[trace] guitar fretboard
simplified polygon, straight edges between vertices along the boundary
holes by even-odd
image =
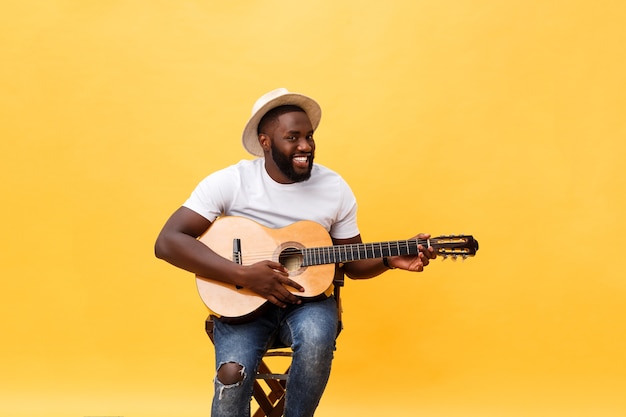
[[[303,259],[302,266],[309,266],[338,263],[343,263],[367,259],[381,258],[388,256],[413,255],[418,253],[418,245],[429,247],[429,240],[404,240],[372,243],[339,245],[326,247],[310,248],[306,248],[302,249]]]

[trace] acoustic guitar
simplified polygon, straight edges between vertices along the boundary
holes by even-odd
[[[275,229],[268,228],[254,221],[241,217],[228,216],[217,219],[199,240],[221,256],[243,265],[248,265],[264,260],[270,260],[281,263],[289,272],[289,277],[305,288],[305,292],[300,292],[288,287],[294,294],[303,297],[315,297],[326,291],[331,284],[335,273],[335,264],[360,260],[402,255],[417,255],[419,246],[432,247],[439,256],[456,258],[466,258],[475,255],[478,248],[478,242],[470,235],[456,235],[432,237],[428,239],[415,239],[343,245],[333,245],[330,235],[320,224],[310,221],[299,221],[283,228]],[[196,276],[197,287],[201,298],[210,310],[224,317],[241,317],[252,314],[268,301],[252,291],[205,277]]]

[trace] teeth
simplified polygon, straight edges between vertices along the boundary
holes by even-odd
[[[298,162],[306,162],[308,159],[308,157],[294,157],[293,159]]]

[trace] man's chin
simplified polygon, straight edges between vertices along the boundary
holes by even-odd
[[[291,179],[296,182],[303,182],[309,180],[311,176],[311,172],[307,172],[299,175],[293,175],[293,177]]]
[[[311,169],[311,167],[304,169],[298,169],[294,168],[289,174],[290,179],[296,182],[300,182],[308,180],[311,176],[312,167]]]

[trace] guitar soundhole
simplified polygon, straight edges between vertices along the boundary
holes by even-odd
[[[301,249],[296,247],[285,247],[280,253],[278,258],[278,262],[282,264],[290,273],[290,275],[295,275],[299,274],[302,267],[303,257]]]

